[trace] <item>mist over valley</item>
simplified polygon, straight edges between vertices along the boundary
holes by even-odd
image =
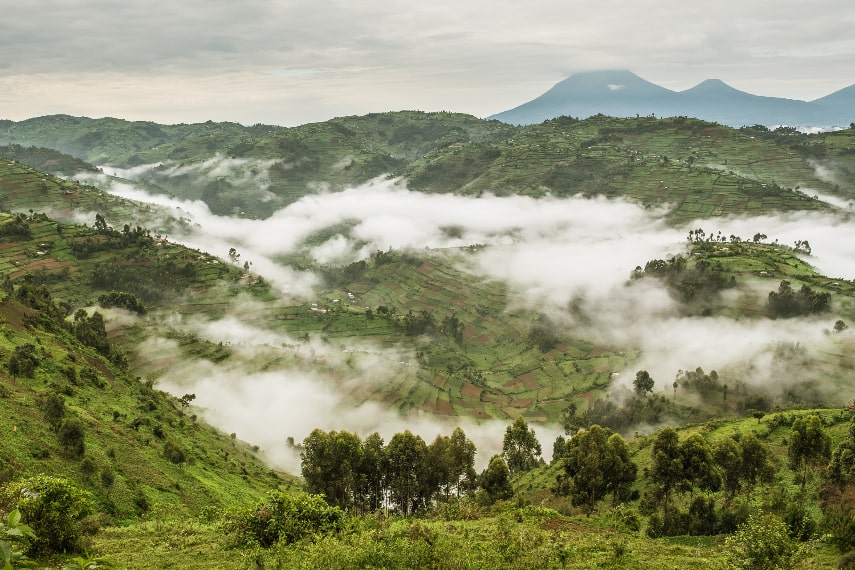
[[[140,408],[155,410],[157,397],[180,419],[112,411],[114,426],[129,425],[143,450],[174,432],[209,424],[235,448],[216,452],[233,474],[246,478],[266,465],[283,478],[279,488],[319,485],[306,465],[325,438],[356,438],[361,446],[411,437],[439,446],[450,433],[471,443],[473,475],[445,488],[461,494],[465,481],[481,481],[508,452],[508,434],[521,422],[542,445],[538,462],[512,474],[520,492],[554,506],[565,491],[530,479],[563,468],[574,438],[604,428],[637,446],[636,459],[669,427],[785,419],[821,409],[833,419],[852,401],[855,259],[852,255],[853,129],[808,133],[785,127],[735,129],[686,117],[621,119],[599,115],[583,120],[566,117],[518,127],[458,114],[405,111],[344,118],[292,128],[216,124],[188,125],[171,142],[163,138],[168,127],[118,121],[45,117],[4,131],[0,172],[6,313],[36,311],[65,316],[68,327],[128,375],[130,385],[152,393]],[[187,440],[166,440],[164,458],[187,452],[203,471],[208,455]],[[53,149],[27,145],[46,134],[66,142]],[[103,327],[104,341],[85,335],[92,318]],[[63,393],[70,402],[81,388],[72,382]]]

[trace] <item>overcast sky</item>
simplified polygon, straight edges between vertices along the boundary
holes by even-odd
[[[37,0],[5,4],[0,23],[0,118],[16,120],[53,113],[149,120],[166,123],[225,120],[290,126],[345,115],[404,109],[460,111],[484,117],[532,99],[574,72],[604,69],[628,69],[653,82],[675,90],[686,89],[707,78],[718,78],[739,89],[757,94],[811,100],[855,83],[855,12],[849,0],[723,0],[705,4],[683,0],[590,1],[566,0],[433,0],[426,2],[394,0],[349,2],[338,0],[200,0],[131,2],[112,0]]]

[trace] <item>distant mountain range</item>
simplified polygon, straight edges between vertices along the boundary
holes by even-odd
[[[541,96],[512,109],[487,117],[511,124],[535,124],[560,116],[570,116],[582,119],[599,113],[618,117],[646,116],[653,115],[657,117],[688,116],[735,127],[759,124],[770,127],[784,125],[806,128],[810,127],[828,129],[836,127],[848,127],[855,119],[855,84],[810,102],[783,98],[759,96],[738,90],[717,79],[709,79],[685,91],[674,91],[649,82],[628,70],[577,73],[560,82]]]

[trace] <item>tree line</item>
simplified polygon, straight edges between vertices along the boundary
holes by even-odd
[[[476,448],[459,426],[450,436],[438,435],[429,445],[422,437],[407,430],[394,434],[387,444],[376,431],[364,439],[352,432],[313,430],[301,443],[301,471],[309,493],[322,494],[331,505],[360,512],[370,512],[382,508],[390,508],[406,515],[424,510],[435,503],[474,495],[480,503],[487,504],[512,497],[511,475],[532,469],[540,464],[541,447],[533,431],[521,416],[505,432],[502,454],[493,456],[485,470],[480,475],[474,469]]]

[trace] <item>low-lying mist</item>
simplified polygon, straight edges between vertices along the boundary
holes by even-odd
[[[649,260],[686,252],[688,230],[698,228],[748,240],[758,232],[785,246],[808,239],[814,255],[803,257],[827,276],[845,279],[855,278],[855,257],[851,252],[855,226],[844,214],[814,212],[699,220],[678,229],[664,224],[665,207],[653,210],[628,201],[602,198],[471,197],[413,192],[396,180],[379,179],[370,184],[340,192],[307,196],[261,221],[212,215],[205,204],[147,195],[129,185],[113,185],[112,192],[130,198],[156,202],[191,222],[168,238],[225,258],[231,247],[288,300],[310,299],[323,280],[310,270],[292,268],[281,260],[298,252],[320,264],[349,264],[378,250],[458,248],[475,244],[488,245],[467,256],[463,269],[482,279],[500,281],[508,285],[512,305],[546,314],[562,333],[623,349],[640,349],[642,358],[616,376],[616,395],[629,384],[637,369],[647,369],[656,380],[655,390],[668,391],[677,371],[699,368],[731,371],[739,381],[777,393],[798,382],[801,371],[793,367],[786,379],[770,374],[771,355],[780,343],[819,346],[836,341],[824,332],[840,317],[834,312],[820,318],[779,319],[684,316],[665,288],[653,279],[628,284],[631,271]],[[284,444],[288,435],[299,442],[314,428],[352,430],[364,435],[376,430],[387,438],[407,428],[430,440],[438,433],[450,433],[454,426],[423,414],[403,416],[372,400],[348,406],[360,383],[396,382],[397,371],[415,361],[412,355],[363,343],[347,350],[312,338],[298,341],[250,325],[238,311],[217,322],[184,321],[174,324],[214,342],[230,343],[239,356],[225,364],[181,360],[170,342],[154,338],[140,347],[141,354],[175,354],[177,361],[157,378],[162,387],[178,395],[192,392],[209,422],[263,447],[276,464],[296,469],[295,456]],[[499,449],[507,421],[476,422],[456,419],[478,446],[481,464]],[[258,369],[257,351],[287,351],[295,364],[280,371]],[[539,428],[544,451],[559,428]],[[753,285],[759,298],[778,286],[772,281]],[[310,365],[322,356],[323,366]]]

